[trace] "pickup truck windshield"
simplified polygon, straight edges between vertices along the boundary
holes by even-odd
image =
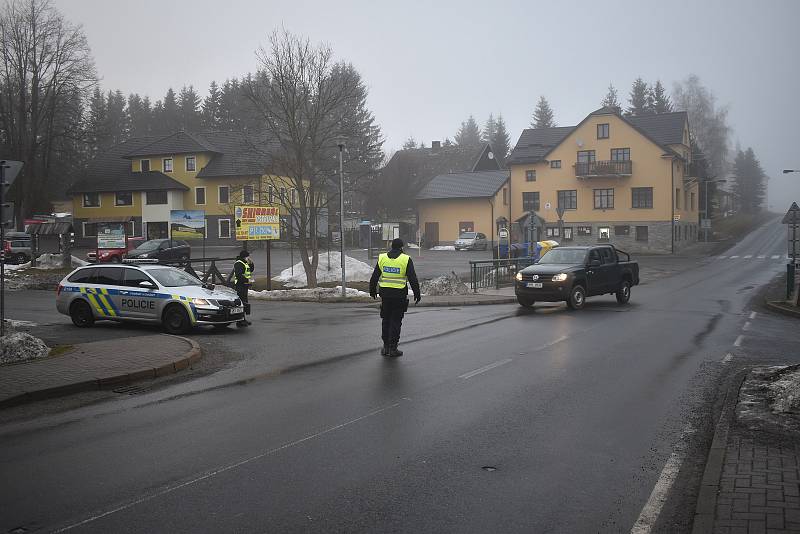
[[[570,249],[562,249],[556,248],[549,251],[542,256],[538,263],[541,264],[584,264],[585,262],[586,250]]]

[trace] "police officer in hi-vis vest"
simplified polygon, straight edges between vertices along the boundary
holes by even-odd
[[[233,284],[236,291],[243,304],[246,315],[250,315],[250,306],[248,300],[248,293],[249,289],[252,284],[252,275],[254,267],[250,254],[247,250],[242,250],[235,261],[232,279]],[[247,318],[237,322],[237,326],[242,327],[248,326],[252,324]]]
[[[401,239],[394,239],[391,244],[391,250],[387,253],[381,253],[370,280],[370,295],[375,298],[380,294],[382,301],[380,311],[380,315],[382,319],[382,331],[383,347],[381,351],[381,355],[394,357],[402,356],[403,352],[398,350],[398,346],[403,316],[409,306],[407,283],[410,283],[414,296],[415,304],[421,300],[420,289],[413,262],[409,256],[402,251],[404,244]]]

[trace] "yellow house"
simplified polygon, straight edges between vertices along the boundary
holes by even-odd
[[[507,162],[510,171],[509,192],[510,204],[505,215],[511,222],[523,219],[532,212],[544,221],[537,239],[552,238],[566,244],[583,244],[609,242],[621,249],[642,252],[669,253],[697,240],[698,231],[698,183],[689,174],[691,159],[688,121],[685,111],[625,118],[608,107],[589,114],[578,126],[524,130]],[[512,224],[512,237],[521,240],[521,229]],[[558,213],[563,210],[563,218],[560,222]]]
[[[98,223],[108,222],[128,222],[130,235],[153,239],[169,237],[170,210],[204,210],[206,217],[206,236],[208,244],[234,244],[233,209],[234,204],[294,204],[296,194],[289,179],[265,174],[270,161],[243,134],[236,132],[210,132],[198,133],[179,132],[165,136],[135,138],[115,146],[96,158],[84,178],[70,189],[76,238],[81,245],[90,246],[95,242]],[[287,210],[281,206],[281,212],[285,218]]]

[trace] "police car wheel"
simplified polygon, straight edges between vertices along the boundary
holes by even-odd
[[[163,318],[163,324],[166,331],[171,334],[181,334],[187,332],[190,328],[190,320],[184,308],[178,305],[172,305],[165,310]]]
[[[74,302],[70,308],[70,316],[74,325],[78,327],[91,327],[94,322],[94,317],[90,307],[87,303],[81,300],[79,300]]]

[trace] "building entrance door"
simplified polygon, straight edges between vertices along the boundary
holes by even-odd
[[[425,236],[424,234],[425,245],[429,248],[439,245],[439,222],[426,222],[425,225]]]

